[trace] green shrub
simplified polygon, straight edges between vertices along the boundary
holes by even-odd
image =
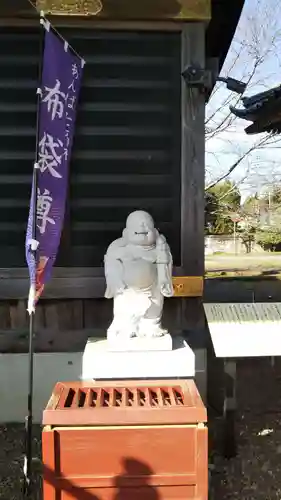
[[[281,232],[277,231],[260,231],[256,233],[256,243],[260,245],[264,250],[272,252],[281,251]]]

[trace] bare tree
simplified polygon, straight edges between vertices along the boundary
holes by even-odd
[[[206,189],[208,190],[219,182],[230,177],[236,180],[239,185],[243,184],[254,185],[268,180],[269,171],[272,178],[281,175],[279,168],[280,161],[276,161],[278,153],[281,161],[281,137],[268,134],[263,134],[247,136],[244,130],[247,123],[233,115],[229,109],[230,105],[238,107],[241,97],[225,88],[224,83],[217,83],[206,109]],[[247,83],[246,94],[251,95],[269,88],[280,83],[281,55],[281,0],[247,0],[230,50],[222,72],[222,76],[230,76]],[[267,179],[259,177],[259,173],[264,172],[265,167],[267,171]]]

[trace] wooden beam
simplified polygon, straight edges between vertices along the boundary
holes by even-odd
[[[35,344],[35,352],[42,352],[46,353],[51,352],[82,352],[84,349],[88,338],[91,337],[98,339],[96,340],[104,339],[106,334],[106,329],[102,330],[94,328],[89,329],[65,330],[56,330],[44,328],[36,329]],[[0,349],[1,353],[24,353],[28,352],[28,342],[29,332],[27,327],[26,329],[8,330],[10,331],[0,330]]]
[[[66,269],[66,273],[59,276],[55,274],[50,282],[46,287],[42,299],[57,299],[100,298],[104,296],[105,288],[105,280],[103,276],[101,276],[78,274],[76,276],[71,273],[71,269]],[[10,279],[0,279],[0,300],[4,300],[23,299],[27,298],[29,287],[29,278],[26,276],[20,276]]]
[[[248,281],[225,279],[212,279],[204,279],[204,302],[252,302],[254,297],[257,302],[267,302],[269,296],[271,301],[281,301],[280,281],[271,279],[265,280]],[[46,288],[44,298],[53,299],[61,299],[98,298],[102,298],[104,293],[105,285],[102,268],[55,268],[53,273],[51,282]],[[23,300],[27,299],[29,284],[28,273],[26,269],[0,269],[0,300]],[[192,291],[196,285],[199,289],[199,282],[203,279],[199,276],[187,276],[191,290],[188,294],[190,303],[191,313],[193,315],[192,309],[194,304],[202,294],[197,293],[195,299]],[[174,280],[175,284],[180,284],[175,278],[184,276],[184,270],[179,268],[174,268]],[[177,297],[181,296],[178,291],[176,294]],[[200,325],[203,329],[204,324]]]
[[[181,263],[185,276],[202,276],[204,272],[204,210],[205,200],[204,196],[205,184],[205,132],[204,128],[205,106],[204,95],[199,89],[188,86],[182,77],[182,184],[181,207]],[[182,71],[189,65],[198,66],[204,68],[205,64],[204,39],[204,24],[197,23],[186,25],[182,32]]]
[[[88,337],[105,338],[107,330],[112,320],[112,312],[113,304],[112,300],[100,299],[65,299],[63,300],[40,300],[36,309],[35,320],[35,334],[34,343],[36,352],[74,352],[83,351]],[[9,352],[13,353],[28,352],[29,324],[29,318],[26,309],[26,299],[24,300],[0,301],[0,353]],[[180,300],[166,300],[164,304],[163,325],[173,335],[182,334],[180,310]]]
[[[54,268],[52,278],[50,282],[46,287],[43,296],[44,299],[83,299],[100,298],[104,297],[105,287],[105,283],[104,272],[102,268]],[[6,269],[1,268],[0,271],[0,300],[21,300],[27,298],[29,287],[29,279],[27,269],[22,268]],[[203,277],[182,277],[182,269],[176,267],[174,270],[175,296],[187,296],[191,297],[198,296],[202,296],[203,290]]]
[[[66,28],[88,29],[92,28],[98,31],[107,30],[118,31],[122,31],[126,30],[131,31],[155,31],[180,32],[182,28],[182,22],[178,21],[160,21],[156,23],[152,21],[121,21],[105,20],[93,18],[82,18],[59,16],[49,16],[48,19],[54,24],[57,29]],[[38,17],[13,17],[10,15],[2,16],[0,11],[0,27],[38,27]]]
[[[166,19],[170,20],[177,19],[184,21],[209,21],[211,17],[211,0],[144,0],[140,1],[124,0],[90,0],[79,2],[55,0],[36,0],[38,10],[42,10],[47,13],[62,15],[86,15],[92,12],[94,17],[98,18],[122,20],[126,19],[131,20],[135,19],[146,20],[161,20]]]
[[[223,454],[225,458],[230,459],[235,457],[237,453],[237,448],[235,427],[236,415],[237,404],[236,399],[236,360],[225,359],[224,362],[225,384],[224,387],[225,392],[224,397],[224,431]]]
[[[181,212],[181,265],[184,276],[204,276],[204,214],[205,166],[204,162],[205,150],[205,132],[204,128],[205,108],[205,100],[204,93],[199,89],[188,86],[182,77],[182,134],[181,157],[182,167],[181,171],[182,177]],[[205,65],[205,28],[203,23],[186,24],[182,32],[182,53],[181,57],[182,71],[188,66],[193,65],[203,69]],[[204,329],[205,319],[201,297],[184,297],[182,301],[182,323],[185,331],[194,331]]]

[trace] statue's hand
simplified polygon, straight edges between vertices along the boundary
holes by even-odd
[[[107,299],[112,299],[114,296],[113,289],[111,287],[107,286],[105,292],[104,297]]]
[[[157,239],[156,243],[158,247],[159,246],[166,245],[167,244],[165,236],[161,234],[159,234],[157,238]]]
[[[119,281],[118,283],[119,284],[115,286],[115,295],[119,293],[122,293],[126,288],[125,282],[124,284],[123,281]]]
[[[167,283],[160,285],[160,289],[163,296],[169,298],[167,297],[172,297],[174,295],[174,291],[172,285],[168,283]]]
[[[114,283],[108,284],[107,285],[105,293],[105,298],[110,299],[115,297],[118,293],[122,293],[125,290],[126,286],[122,281],[119,281]]]

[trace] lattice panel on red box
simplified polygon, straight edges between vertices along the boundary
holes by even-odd
[[[132,381],[120,382],[114,384],[87,382],[61,383],[57,384],[43,415],[43,424],[48,425],[96,425],[141,424],[152,423],[174,423],[203,422],[207,421],[206,410],[197,391],[195,384],[191,381],[172,381],[139,382]]]
[[[89,388],[78,389],[78,392],[71,388],[68,389],[66,399],[60,399],[57,408],[68,408],[109,407],[113,407],[118,408],[123,407],[142,406],[157,407],[177,405],[183,406],[184,404],[182,391],[180,387],[162,387],[153,389],[149,387],[139,388],[135,388],[129,389],[124,387],[119,389],[113,388],[104,389],[104,388],[93,389]]]

